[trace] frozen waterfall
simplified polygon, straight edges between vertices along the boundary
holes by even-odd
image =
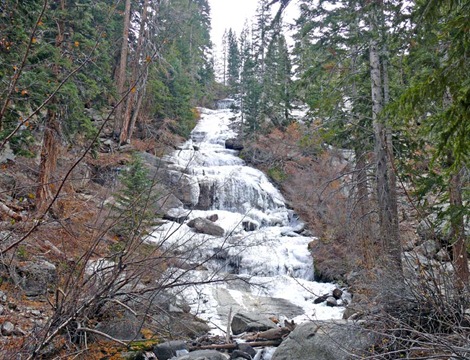
[[[314,282],[312,257],[307,247],[312,238],[299,235],[303,225],[285,204],[283,197],[263,173],[245,165],[243,160],[237,157],[237,151],[225,149],[225,140],[238,136],[233,129],[238,121],[230,110],[215,110],[201,109],[202,116],[191,137],[181,148],[165,159],[175,181],[184,179],[186,185],[180,190],[188,193],[181,197],[185,206],[175,211],[186,216],[184,221],[167,221],[156,229],[152,235],[154,241],[165,244],[168,249],[174,249],[189,264],[202,264],[187,274],[193,283],[213,279],[229,279],[229,282],[217,282],[194,286],[188,286],[180,293],[198,316],[208,321],[216,334],[227,327],[226,321],[229,311],[245,310],[282,318],[288,318],[300,322],[310,319],[326,319],[341,318],[343,308],[312,303],[315,298],[331,291],[335,285]],[[207,219],[222,233],[210,235],[210,231],[196,231],[189,221],[200,218]]]

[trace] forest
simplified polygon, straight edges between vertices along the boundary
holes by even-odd
[[[163,341],[192,339],[208,334],[207,324],[177,301],[174,293],[189,286],[226,281],[230,276],[194,279],[189,274],[232,250],[231,231],[221,231],[227,242],[207,259],[193,260],[200,244],[169,245],[171,235],[158,242],[149,241],[155,229],[170,221],[183,224],[196,215],[174,215],[174,208],[187,211],[212,210],[204,197],[217,191],[199,182],[200,194],[193,200],[190,164],[177,173],[171,153],[183,151],[185,141],[193,141],[191,151],[199,151],[193,130],[208,111],[216,111],[218,100],[231,99],[230,121],[238,136],[224,147],[236,150],[245,163],[264,172],[283,195],[287,207],[301,218],[312,240],[307,244],[316,281],[332,283],[353,295],[342,318],[360,322],[373,338],[364,349],[349,349],[342,359],[469,359],[470,297],[469,243],[470,187],[470,0],[357,1],[349,0],[258,0],[256,13],[239,34],[228,27],[221,39],[211,39],[211,12],[209,0],[4,0],[0,2],[0,328],[0,359],[152,359],[145,354]],[[106,327],[110,319],[127,319],[130,315],[134,320],[122,326],[134,335],[129,339]],[[285,9],[296,6],[300,10],[294,21],[284,22]],[[163,306],[183,308],[177,322]],[[246,233],[260,224],[243,222]],[[212,42],[221,40],[223,45],[217,53]],[[275,356],[273,360],[301,358]]]

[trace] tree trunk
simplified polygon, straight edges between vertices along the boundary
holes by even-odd
[[[379,116],[382,111],[384,102],[384,89],[383,85],[378,43],[374,38],[370,42],[369,56],[370,54],[370,67],[373,123],[375,142],[376,172],[376,181],[378,201],[378,208],[380,227],[380,235],[382,239],[387,267],[390,266],[395,273],[402,274],[401,245],[399,236],[398,223],[396,204],[396,196],[394,199],[392,187],[394,186],[390,176],[390,170],[391,166],[388,148],[387,137],[388,132]],[[372,25],[372,29],[377,28]]]
[[[464,216],[462,212],[464,208],[462,198],[462,186],[461,171],[456,171],[451,174],[449,185],[449,192],[451,211],[451,234],[453,242],[453,261],[456,274],[455,282],[457,290],[462,290],[469,285],[469,277],[470,277],[468,264],[467,245],[465,230]]]
[[[130,143],[131,138],[135,121],[130,121],[137,117],[132,115],[137,111],[136,107],[136,103],[141,103],[138,98],[140,92],[140,97],[143,97],[143,92],[138,90],[138,87],[143,87],[145,82],[144,83],[142,76],[139,80],[139,66],[144,59],[144,55],[142,49],[143,42],[145,34],[145,29],[147,21],[147,9],[149,0],[145,0],[142,9],[140,27],[138,39],[134,58],[131,67],[132,71],[130,85],[132,88],[127,98],[125,109],[123,112],[123,118],[122,129],[120,135],[120,143]]]
[[[39,185],[36,191],[36,210],[41,213],[47,208],[49,201],[51,201],[53,197],[52,192],[54,185],[52,181],[52,176],[56,169],[57,160],[59,149],[59,142],[60,136],[59,123],[55,111],[49,109],[47,113],[44,136],[41,152],[41,156],[38,179],[38,183]]]
[[[117,77],[117,85],[118,101],[121,101],[116,108],[116,112],[114,126],[114,136],[120,139],[120,134],[123,130],[124,110],[124,103],[121,98],[125,95],[126,72],[128,51],[128,45],[130,22],[130,18],[131,0],[126,0],[125,6],[125,10],[123,22],[123,31],[121,48],[120,61]]]

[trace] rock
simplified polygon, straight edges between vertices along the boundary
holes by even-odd
[[[258,353],[254,349],[253,347],[246,343],[239,343],[237,346],[238,350],[239,350],[251,356],[252,358],[255,357],[256,353]]]
[[[198,202],[196,208],[200,210],[209,210],[213,208],[217,187],[213,180],[201,179],[199,182],[199,186],[200,190]]]
[[[333,297],[338,300],[341,299],[342,295],[343,295],[343,291],[341,289],[337,288],[335,288],[332,293]]]
[[[156,202],[156,212],[157,214],[165,216],[170,210],[177,209],[181,209],[183,208],[183,204],[174,194],[170,193],[163,196],[159,197],[157,201]]]
[[[435,259],[441,262],[446,262],[450,261],[450,257],[448,252],[446,249],[442,248],[436,253],[435,258]]]
[[[198,182],[191,177],[186,174],[172,170],[167,171],[167,183],[166,185],[170,186],[173,191],[173,193],[184,205],[191,206],[197,206],[200,194],[200,188]]]
[[[331,296],[326,299],[326,305],[330,307],[333,307],[338,306],[337,299],[335,297]]]
[[[331,296],[328,294],[323,295],[318,297],[314,300],[314,304],[319,304],[324,302]]]
[[[227,357],[221,353],[217,351],[213,350],[197,350],[186,355],[174,357],[171,359],[186,360],[227,360]],[[157,354],[158,359],[161,360],[158,356]]]
[[[435,240],[425,240],[421,245],[417,246],[414,250],[417,254],[424,256],[428,258],[433,258],[439,249],[439,247]]]
[[[243,229],[248,232],[249,231],[255,231],[259,226],[260,225],[256,223],[251,221],[246,220],[242,222]]]
[[[5,311],[4,307],[1,305],[0,306],[0,315],[3,315]]]
[[[230,359],[243,360],[243,359],[250,360],[252,359],[252,356],[240,350],[234,350],[231,355],[230,358]]]
[[[187,351],[187,344],[183,341],[171,341],[156,345],[153,349],[153,353],[155,354],[158,360],[167,360],[179,355],[181,351]]]
[[[110,316],[105,316],[106,320],[101,321],[96,327],[96,331],[97,330],[119,340],[128,341],[143,338],[140,332],[142,325],[142,320],[138,319],[134,314],[126,310],[124,311],[116,311],[111,308],[105,314]]]
[[[37,261],[27,261],[18,266],[16,273],[15,282],[22,287],[27,296],[34,296],[45,295],[49,287],[54,284],[57,278],[57,271],[55,265],[45,260],[39,260]]]
[[[216,222],[219,218],[217,214],[214,214],[209,216],[208,215],[207,219],[213,222]]]
[[[3,323],[1,327],[1,334],[4,336],[12,336],[14,333],[15,327],[11,322],[7,321]]]
[[[0,303],[6,303],[7,299],[7,294],[6,296],[5,292],[0,290]]]
[[[186,224],[190,227],[194,228],[197,232],[206,234],[219,237],[223,237],[225,232],[223,228],[215,224],[211,221],[207,219],[199,217],[192,220]]]
[[[374,344],[374,337],[359,326],[345,321],[319,321],[300,324],[275,351],[271,360],[344,360],[352,358],[351,354],[359,356]]]
[[[274,328],[276,328],[276,324],[270,320],[256,313],[238,312],[233,317],[231,325],[232,332],[235,336],[244,332],[252,332],[265,331]]]
[[[0,164],[4,163],[8,161],[14,161],[16,157],[10,147],[9,142],[6,142],[4,146],[0,149]]]
[[[240,151],[244,149],[244,146],[241,140],[236,138],[230,138],[225,141],[225,148],[235,150]]]
[[[176,222],[180,224],[183,224],[187,219],[190,213],[190,210],[188,210],[180,208],[175,208],[173,209],[169,209],[165,214],[163,217],[164,219]]]

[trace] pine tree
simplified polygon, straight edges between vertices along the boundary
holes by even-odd
[[[228,48],[227,67],[227,86],[229,87],[229,91],[232,96],[237,95],[239,91],[240,75],[240,55],[238,47],[238,40],[235,32],[231,29],[229,29],[227,37]]]

